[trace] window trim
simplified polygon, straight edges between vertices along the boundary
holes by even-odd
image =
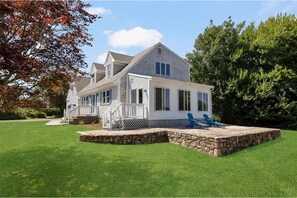
[[[132,104],[142,104],[143,104],[143,88],[136,88],[134,89],[130,89],[129,102],[132,103],[132,91],[135,90],[135,95],[136,99],[135,103]],[[140,97],[139,99],[140,93],[141,91],[142,99],[141,103],[140,102]]]
[[[107,77],[111,77],[112,75],[112,63],[109,64],[105,67],[107,67],[106,71],[107,69]],[[110,73],[109,74],[109,72],[110,72]]]
[[[181,111],[191,111],[191,91],[189,90],[180,90],[182,89],[178,90],[178,110]],[[179,96],[180,92],[182,92],[183,107],[184,108],[180,109],[180,100]]]
[[[110,97],[110,90],[106,90],[101,92],[102,96],[102,99],[101,104],[104,105],[110,104],[110,100],[111,102]]]
[[[209,94],[207,92],[199,91],[197,93],[197,108],[198,112],[208,112],[209,110],[209,103],[208,99],[209,100],[208,96]],[[203,94],[202,95],[202,103],[201,110],[199,110],[199,93]],[[206,102],[205,109],[202,107],[204,107],[203,102]],[[204,100],[205,99],[207,100]]]
[[[170,76],[171,74],[171,66],[172,65],[161,62],[156,61],[155,66],[155,71],[156,75],[165,76]],[[162,64],[164,67],[164,74],[162,74]]]
[[[155,106],[154,110],[156,111],[170,111],[170,90],[169,88],[161,87],[155,87],[154,90],[155,90],[154,95],[155,93]],[[161,109],[159,109],[157,110],[157,107],[156,102],[157,104],[156,96],[157,98],[156,91],[157,89],[161,89]],[[167,95],[169,96],[168,99],[168,109],[165,109],[166,107],[167,98],[165,94],[165,92],[167,89],[169,94]]]

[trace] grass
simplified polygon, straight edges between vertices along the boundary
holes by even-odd
[[[217,158],[205,155],[193,150],[169,143],[141,145],[108,145],[79,142],[75,130],[87,130],[91,128],[80,126],[44,126],[45,122],[0,122],[0,196],[79,196],[228,196],[297,196],[297,133],[292,131],[283,131],[281,139],[262,144],[225,157]]]

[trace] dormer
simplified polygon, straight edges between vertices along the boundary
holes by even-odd
[[[109,51],[107,55],[106,60],[104,64],[105,70],[105,74],[106,78],[107,78],[111,77],[119,72],[126,66],[130,63],[133,57],[128,55],[118,53]]]
[[[90,82],[92,84],[94,84],[99,81],[105,77],[105,69],[103,64],[93,63],[92,66],[90,74],[91,79]]]

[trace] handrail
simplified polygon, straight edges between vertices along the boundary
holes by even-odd
[[[73,117],[82,116],[89,116],[87,115],[98,116],[99,114],[99,107],[97,106],[78,106],[76,107],[72,108],[74,109],[69,109],[68,112],[68,117],[69,119]]]
[[[146,113],[146,109],[144,104],[124,103],[119,103],[113,110],[111,105],[104,113],[103,116],[103,126],[110,129],[113,128],[115,123],[121,124],[121,120],[126,119],[143,119],[147,117]]]

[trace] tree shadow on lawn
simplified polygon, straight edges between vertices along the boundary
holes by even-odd
[[[163,195],[172,196],[175,194],[175,186],[178,186],[177,179],[169,172],[164,171],[160,172],[154,172],[149,169],[149,165],[138,161],[132,161],[122,156],[116,156],[116,158],[108,159],[102,155],[85,153],[78,150],[75,147],[65,148],[36,147],[28,150],[12,150],[0,155],[0,196],[72,196],[165,196]],[[170,180],[170,185],[167,184]]]

